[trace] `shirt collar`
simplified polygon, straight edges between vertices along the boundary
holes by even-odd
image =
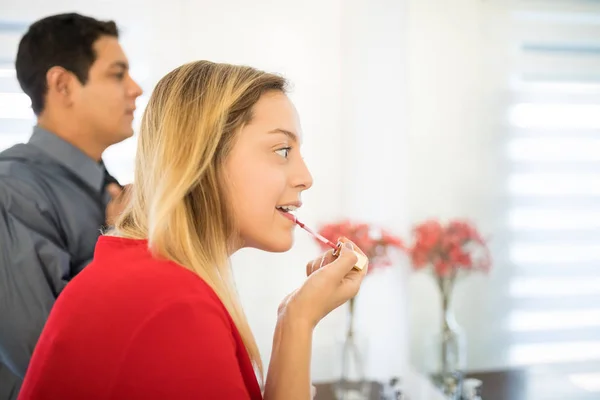
[[[104,176],[104,171],[103,164],[95,161],[86,155],[79,149],[63,139],[37,125],[35,125],[31,138],[28,142],[43,151],[72,172],[84,181],[90,186],[100,192],[103,190]]]

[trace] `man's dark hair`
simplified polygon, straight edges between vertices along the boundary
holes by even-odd
[[[109,36],[118,37],[118,29],[114,21],[101,21],[74,13],[69,13],[50,16],[37,21],[31,25],[19,44],[15,65],[17,78],[23,91],[31,98],[33,112],[38,115],[44,110],[47,91],[46,73],[49,69],[55,66],[60,66],[73,73],[83,85],[87,82],[89,70],[96,58],[93,45],[101,36]]]

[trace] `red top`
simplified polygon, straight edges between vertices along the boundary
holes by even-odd
[[[102,236],[97,244],[94,261],[72,280],[61,294],[51,312],[35,350],[19,396],[19,400],[130,399],[263,399],[250,359],[232,319],[214,291],[198,276],[177,264],[152,258],[145,241]]]

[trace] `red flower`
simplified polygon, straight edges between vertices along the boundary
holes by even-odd
[[[435,271],[438,276],[440,276],[444,277],[449,275],[451,270],[451,264],[447,262],[440,259],[441,260],[437,260],[434,264]]]
[[[417,269],[419,269],[426,266],[428,261],[427,253],[424,251],[412,251],[410,255],[411,255],[411,259],[414,267]]]
[[[416,241],[418,245],[424,248],[430,249],[437,245],[443,233],[443,229],[440,223],[436,221],[426,221],[426,222],[418,226],[414,229],[414,233],[416,236]]]

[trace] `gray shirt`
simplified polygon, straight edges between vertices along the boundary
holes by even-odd
[[[20,386],[34,348],[52,306],[67,282],[86,266],[93,256],[95,245],[105,218],[105,209],[110,197],[104,188],[106,179],[110,178],[102,164],[94,161],[72,145],[40,127],[35,127],[29,143],[17,145],[0,153],[0,400],[16,398]]]

